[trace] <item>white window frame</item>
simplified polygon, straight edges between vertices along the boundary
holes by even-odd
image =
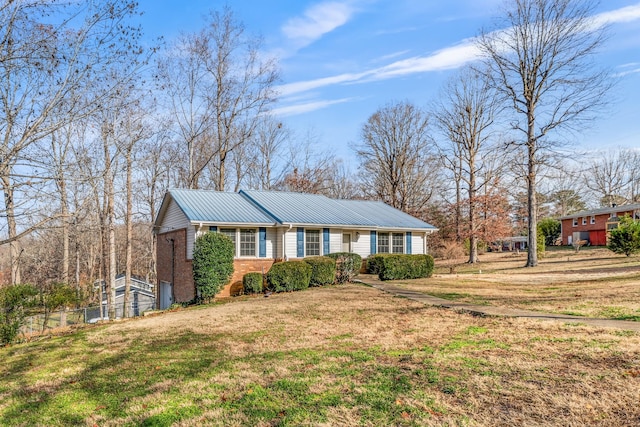
[[[573,218],[572,225],[573,227],[577,227],[578,225],[578,218]]]
[[[258,229],[254,228],[248,228],[237,228],[237,240],[238,244],[237,257],[240,258],[258,258],[258,246],[259,242],[258,233]],[[244,230],[253,232],[254,240],[253,251],[253,255],[242,255],[242,231]]]
[[[595,215],[592,215],[590,219],[590,224],[596,224],[596,219]]]
[[[391,253],[391,233],[387,232],[382,232],[384,233],[377,233],[377,249],[376,247],[377,253]],[[381,249],[382,245],[382,239],[383,235],[386,239],[386,251],[382,251]]]
[[[322,243],[321,238],[322,234],[320,229],[306,229],[304,235],[305,235],[304,240],[304,248],[305,256],[322,256]],[[317,254],[309,254],[309,245],[311,244],[315,245],[317,243]],[[313,242],[309,241],[309,238],[311,234],[316,235],[317,233],[317,242]]]
[[[587,217],[583,217],[582,220],[582,225],[587,225]]]
[[[396,233],[390,233],[391,237],[389,238],[391,239],[390,244],[390,253],[397,254],[404,254],[405,252],[405,235],[404,233],[400,233],[394,232]],[[395,245],[394,239],[398,237],[400,237],[400,246]],[[399,252],[396,251],[397,248],[401,248]]]

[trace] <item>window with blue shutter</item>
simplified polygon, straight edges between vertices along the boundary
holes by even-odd
[[[260,227],[259,230],[259,257],[264,258],[266,257],[266,236],[267,232],[265,227]]]
[[[303,258],[304,256],[304,229],[300,227],[298,228],[297,229],[297,257],[299,258]]]
[[[376,237],[377,237],[376,231],[373,231],[373,229],[370,233],[370,254],[372,255],[376,254],[377,246],[377,241]]]
[[[406,232],[406,254],[412,254],[412,233],[410,232]]]
[[[323,231],[323,255],[326,255],[330,253],[330,232],[329,228],[324,228]]]

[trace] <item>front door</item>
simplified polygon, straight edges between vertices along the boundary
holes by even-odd
[[[169,308],[173,303],[173,299],[172,284],[165,281],[160,281],[160,309],[163,310]]]
[[[342,239],[342,252],[351,252],[351,234],[349,233],[344,233]]]

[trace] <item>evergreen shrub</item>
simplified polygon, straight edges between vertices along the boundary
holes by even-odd
[[[315,257],[309,257],[304,259],[305,262],[311,266],[311,271],[310,286],[320,286],[332,284],[334,283],[336,275],[336,260],[326,256],[317,256]]]
[[[273,265],[267,274],[267,283],[269,290],[276,292],[285,292],[305,289],[309,286],[311,277],[312,269],[310,265],[304,261],[288,261],[277,263]]]
[[[229,283],[234,270],[233,261],[235,249],[232,240],[228,237],[222,234],[213,232],[209,232],[199,236],[196,240],[193,255],[193,261],[192,265],[194,281],[199,300],[209,301],[218,294],[225,285]]]
[[[262,293],[263,289],[263,274],[259,272],[251,272],[244,275],[243,280],[243,288],[245,294],[251,294]]]
[[[422,278],[430,277],[433,273],[434,267],[434,261],[431,255],[390,254],[386,254],[381,257],[376,256],[374,262],[378,271],[378,277],[382,280],[396,280]]]

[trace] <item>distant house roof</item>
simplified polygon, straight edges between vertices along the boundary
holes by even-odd
[[[569,219],[599,215],[606,214],[614,214],[618,212],[627,212],[631,211],[640,210],[640,203],[635,203],[637,204],[620,205],[613,207],[606,207],[595,209],[582,211],[561,217],[560,220]]]
[[[168,207],[169,200],[173,199],[190,222],[267,225],[302,225],[335,226],[374,229],[379,228],[388,228],[436,231],[435,227],[381,202],[353,200],[338,200],[315,194],[272,191],[251,191],[243,190],[238,193],[218,192],[214,191],[173,189],[167,192],[156,219],[156,226],[160,225],[162,218]]]

